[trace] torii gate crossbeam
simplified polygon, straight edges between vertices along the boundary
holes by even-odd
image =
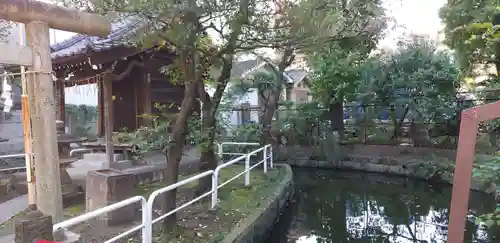
[[[32,79],[27,81],[34,84],[28,86],[28,96],[34,99],[34,107],[30,107],[33,133],[33,148],[36,166],[35,174],[36,186],[36,199],[37,209],[47,215],[51,215],[54,222],[62,221],[62,198],[56,130],[52,73],[52,67],[50,45],[49,28],[57,29],[91,35],[105,37],[109,34],[111,27],[110,22],[102,16],[32,0],[0,0],[0,19],[22,23],[26,24],[27,47],[22,47],[5,44],[0,45],[0,64],[26,65],[33,74]]]

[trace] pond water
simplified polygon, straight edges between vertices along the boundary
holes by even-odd
[[[381,174],[324,170],[314,170],[294,169],[295,193],[293,200],[265,243],[275,243],[294,242],[298,243],[377,242],[422,242],[435,243],[446,242],[450,200],[452,186],[440,184],[430,184],[424,181],[388,176]],[[472,222],[478,214],[494,211],[495,203],[493,198],[483,193],[471,192],[470,209],[465,236],[465,242],[500,242],[500,229],[486,229],[477,226]]]

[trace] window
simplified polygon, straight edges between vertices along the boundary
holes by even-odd
[[[240,124],[248,124],[251,122],[250,107],[250,103],[246,102],[241,104],[240,119]]]

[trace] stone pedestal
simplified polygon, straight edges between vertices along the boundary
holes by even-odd
[[[53,225],[51,216],[47,216],[43,215],[40,211],[32,211],[21,217],[15,220],[15,243],[23,243],[34,242],[37,240],[44,240],[53,241],[53,236],[52,231]]]
[[[113,169],[103,169],[105,170],[89,171],[86,180],[86,211],[89,212],[104,207],[131,197],[135,196],[135,186],[136,184],[134,175],[132,174]],[[136,209],[136,205],[130,205],[109,213],[100,219],[107,225],[116,225],[131,221],[134,219]]]

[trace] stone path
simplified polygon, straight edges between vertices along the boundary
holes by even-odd
[[[0,204],[0,224],[5,223],[3,222],[7,221],[13,216],[24,210],[28,207],[28,197],[27,195],[23,195],[18,197]]]

